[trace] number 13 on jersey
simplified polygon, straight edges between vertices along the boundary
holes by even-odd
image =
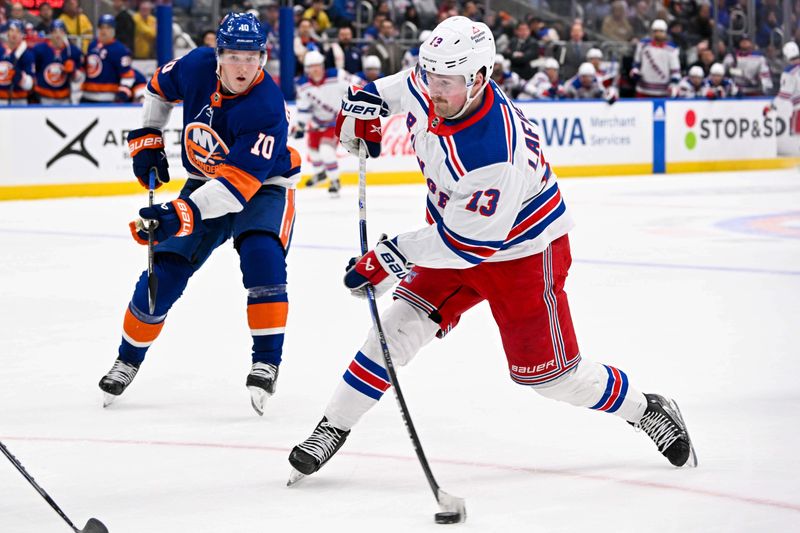
[[[482,215],[487,217],[491,216],[495,213],[500,195],[500,191],[496,189],[487,189],[489,190],[475,192],[466,207],[467,210],[474,212],[478,212]],[[489,201],[484,205],[480,205],[484,202],[481,202],[482,198]]]

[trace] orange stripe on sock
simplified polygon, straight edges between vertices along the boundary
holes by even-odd
[[[140,320],[133,315],[128,308],[125,314],[123,329],[128,338],[140,343],[151,343],[157,338],[163,327],[164,323],[163,321],[157,324],[148,324]]]
[[[217,177],[223,177],[240,192],[245,199],[249,201],[263,184],[254,176],[234,166],[226,164],[222,164],[218,166]]]
[[[295,189],[287,189],[287,194],[286,207],[281,225],[280,236],[280,240],[285,250],[288,245],[288,242],[291,235],[295,214]]]
[[[247,309],[248,319],[248,323],[251,330],[285,327],[287,321],[288,311],[288,302],[270,302],[266,303],[249,304]]]

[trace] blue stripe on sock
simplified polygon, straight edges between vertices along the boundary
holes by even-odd
[[[628,387],[628,379],[626,375],[623,371],[618,369],[621,376],[622,381],[622,385],[620,391],[618,399],[614,403],[607,411],[609,413],[613,413],[617,411],[622,404],[626,396],[627,391]]]
[[[382,392],[375,389],[367,384],[351,373],[348,369],[343,376],[344,381],[353,388],[365,395],[375,400],[380,400],[383,394]]]
[[[594,406],[590,407],[590,409],[599,409],[607,401],[610,396],[613,389],[614,380],[612,371],[608,367],[604,365],[604,367],[608,374],[608,378],[605,392],[601,398]]]
[[[390,382],[388,374],[385,368],[367,357],[360,351],[356,354],[355,359],[360,365],[385,381]]]

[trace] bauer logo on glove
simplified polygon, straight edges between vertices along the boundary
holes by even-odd
[[[410,270],[410,265],[397,246],[396,239],[388,240],[386,235],[382,235],[378,245],[372,250],[360,258],[351,258],[344,279],[344,283],[354,296],[362,298],[366,296],[365,286],[373,285],[376,298],[388,291],[398,280],[404,278]]]
[[[143,245],[148,244],[148,227],[152,228],[155,243],[162,242],[171,237],[184,237],[197,232],[203,228],[198,208],[190,198],[179,198],[174,201],[157,206],[141,208],[139,212],[140,219],[129,224],[134,240]]]
[[[162,132],[154,128],[140,128],[129,132],[127,139],[129,152],[133,161],[133,172],[143,187],[148,188],[148,183],[150,170],[155,168],[157,173],[156,188],[169,181],[168,160],[165,152]]]

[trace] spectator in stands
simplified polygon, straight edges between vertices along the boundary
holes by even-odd
[[[653,19],[651,13],[650,4],[645,0],[639,0],[636,4],[634,14],[628,19],[635,38],[641,38],[647,35]]]
[[[341,26],[338,31],[338,41],[331,44],[325,55],[325,64],[326,68],[335,68],[346,71],[351,74],[355,74],[361,70],[362,64],[362,53],[360,47],[353,43],[353,32],[351,27],[347,26]]]
[[[774,44],[774,40],[781,32],[779,16],[776,10],[767,10],[764,19],[760,25],[756,34],[756,41],[759,47],[763,49],[767,48],[770,44]]]
[[[711,6],[708,0],[701,0],[698,6],[697,14],[690,20],[686,29],[689,36],[690,43],[694,43],[705,40],[710,41],[712,37],[714,21],[711,18]]]
[[[308,19],[301,19],[298,25],[293,45],[293,49],[297,60],[296,71],[296,75],[301,75],[303,72],[303,65],[305,54],[310,50],[321,50],[319,39],[313,30],[312,22]]]
[[[139,5],[138,11],[133,15],[133,19],[135,27],[134,40],[134,58],[139,59],[149,59],[155,57],[156,25],[156,17],[152,14],[153,8],[153,4],[148,0],[144,0]]]
[[[47,2],[43,2],[39,7],[39,14],[40,22],[34,27],[35,31],[42,35],[48,34],[54,18],[54,14],[52,6]]]
[[[703,86],[705,79],[705,75],[701,66],[693,66],[688,70],[688,75],[682,78],[678,85],[678,92],[677,97],[683,99],[690,99],[705,98],[705,91]]]
[[[85,55],[93,36],[93,27],[88,17],[82,13],[78,4],[78,0],[65,0],[62,13],[59,18],[64,22],[68,35],[82,38],[82,44],[80,47]]]
[[[511,71],[519,75],[522,80],[530,80],[536,72],[530,63],[539,57],[539,48],[538,43],[531,34],[531,27],[525,22],[519,21],[516,26],[515,35],[511,40],[507,49],[504,54],[510,61],[511,67]]]
[[[207,30],[202,34],[201,41],[201,46],[209,47],[212,48],[216,48],[216,32],[212,30]]]
[[[680,65],[684,65],[687,63],[686,58],[686,52],[689,47],[689,42],[685,32],[683,21],[679,19],[675,19],[668,23],[668,40],[677,47],[679,55],[679,61]]]
[[[28,12],[20,2],[14,2],[10,4],[10,18],[22,21],[26,26],[31,25],[29,26],[35,27],[39,23],[39,19],[33,15]]]
[[[691,67],[698,66],[703,70],[704,76],[708,76],[711,66],[716,60],[714,52],[711,49],[708,41],[702,41],[697,44],[697,50],[698,60],[691,65]]]
[[[711,68],[709,75],[704,84],[708,91],[708,98],[725,98],[738,96],[739,90],[734,81],[725,76],[725,67],[719,63],[714,63]]]
[[[381,70],[381,61],[377,56],[371,55],[363,57],[363,70],[356,73],[357,77],[363,81],[362,85],[366,85],[366,84],[384,76],[384,74]]]
[[[116,27],[116,39],[124,45],[130,50],[134,50],[134,45],[135,25],[132,14],[128,9],[127,0],[113,0],[113,10],[115,15]]]
[[[380,28],[383,21],[386,20],[386,16],[382,14],[376,14],[373,18],[372,23],[364,30],[362,35],[365,40],[371,41],[377,39],[380,32]]]
[[[610,5],[607,0],[589,0],[584,6],[584,15],[587,27],[594,31],[600,31],[602,23],[610,13]]]
[[[416,7],[413,3],[409,3],[405,8],[405,12],[401,18],[402,20],[407,21],[415,25],[419,30],[422,26],[421,20],[419,14],[419,13]]]
[[[474,21],[483,21],[483,14],[474,1],[469,0],[463,3],[462,15]]]
[[[345,25],[351,25],[355,21],[357,0],[334,0],[329,10],[329,14],[333,19],[333,23],[338,27]]]
[[[377,55],[380,59],[383,66],[383,71],[388,75],[401,71],[404,49],[400,46],[396,40],[396,30],[393,22],[388,19],[384,19],[381,23],[380,32],[375,40],[367,49],[366,55]]]
[[[565,43],[562,62],[562,75],[567,79],[573,77],[577,72],[579,67],[585,60],[586,54],[591,47],[590,44],[584,41],[584,30],[582,22],[575,22],[570,29],[570,40]]]
[[[536,73],[531,80],[526,83],[522,90],[522,94],[535,99],[554,100],[563,99],[565,95],[565,87],[560,83],[559,76],[559,64],[557,60],[553,58],[547,58],[544,63],[542,70]]]
[[[773,86],[766,59],[761,52],[755,50],[752,40],[747,34],[743,34],[735,51],[726,55],[723,62],[731,76],[732,80],[744,96],[759,96],[768,94]]]
[[[324,3],[322,0],[313,0],[311,5],[303,14],[303,18],[311,21],[315,31],[319,36],[327,30],[332,27],[331,22],[325,10]]]
[[[603,21],[601,32],[608,38],[613,40],[626,42],[632,40],[634,36],[633,30],[626,16],[626,3],[622,0],[617,0],[612,3],[610,13]]]

